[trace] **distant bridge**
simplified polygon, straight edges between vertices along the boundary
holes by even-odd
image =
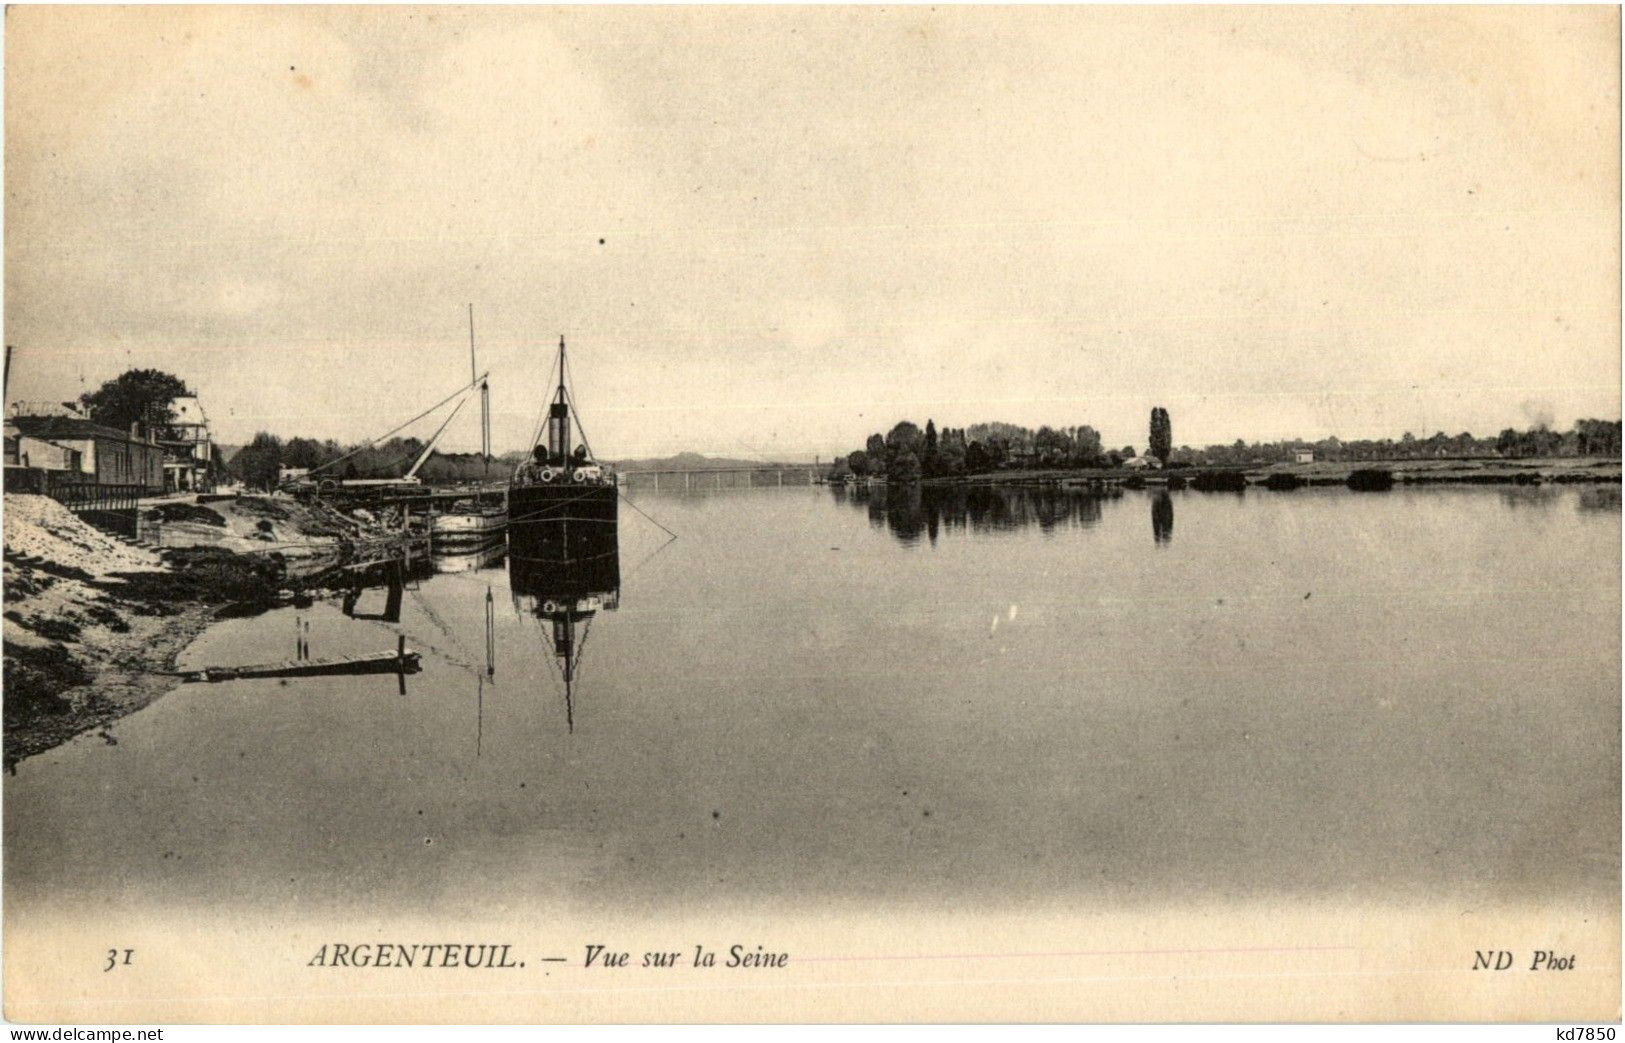
[[[680,479],[685,492],[697,488],[734,488],[772,485],[778,487],[786,484],[786,475],[790,476],[790,485],[813,484],[816,477],[817,465],[787,465],[765,464],[760,466],[677,469],[622,470],[618,472],[626,486],[632,486],[634,478],[652,480],[653,489],[659,490],[663,478],[674,489]]]

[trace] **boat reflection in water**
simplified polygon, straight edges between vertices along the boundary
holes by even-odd
[[[510,554],[508,563],[511,593],[517,611],[545,622],[552,645],[552,654],[564,687],[567,728],[573,733],[574,691],[594,619],[600,611],[613,611],[618,607],[620,579],[618,548],[613,528],[597,541],[573,546],[577,554],[569,558],[539,558]]]
[[[499,536],[480,545],[445,550],[436,549],[432,557],[433,571],[438,574],[471,572],[500,565],[508,552],[505,537]]]

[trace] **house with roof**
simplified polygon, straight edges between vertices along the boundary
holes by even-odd
[[[213,487],[209,467],[213,451],[209,422],[198,398],[194,395],[176,397],[170,404],[173,418],[160,433],[159,441],[167,456],[163,464],[164,486],[167,491],[206,491]]]
[[[154,439],[141,433],[134,424],[130,433],[75,416],[15,415],[7,418],[4,427],[6,466],[52,472],[65,478],[107,485],[135,485],[150,493],[163,492],[165,449]]]

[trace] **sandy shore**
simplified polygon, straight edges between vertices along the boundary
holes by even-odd
[[[215,620],[214,606],[190,606],[174,616],[159,618],[136,616],[128,617],[128,631],[100,641],[95,637],[81,641],[76,658],[88,673],[88,681],[60,691],[40,694],[54,698],[55,705],[41,706],[39,696],[32,700],[38,708],[13,714],[13,694],[8,690],[4,755],[8,769],[18,761],[58,745],[83,732],[101,728],[144,707],[174,687],[176,679],[156,672],[173,668],[178,654]],[[14,650],[7,642],[8,676]],[[108,731],[101,732],[108,743],[117,742]]]
[[[5,498],[4,615],[4,758],[7,766],[141,709],[172,688],[176,680],[161,673],[173,668],[177,655],[228,606],[272,604],[292,575],[317,566],[380,527],[279,499],[255,498],[208,507],[173,502],[162,512],[175,520],[164,526],[163,554],[99,532],[49,498],[8,493]]]

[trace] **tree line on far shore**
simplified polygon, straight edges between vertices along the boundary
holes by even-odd
[[[1062,428],[1041,427],[1036,431],[1003,422],[982,423],[965,428],[937,428],[930,419],[923,430],[906,419],[895,425],[887,434],[872,433],[864,447],[836,461],[830,476],[879,476],[897,482],[980,473],[1017,466],[1074,467],[1117,466],[1135,454],[1134,448],[1104,449],[1099,432],[1087,425]]]
[[[923,430],[909,420],[900,421],[886,435],[872,434],[863,447],[836,461],[829,476],[882,476],[898,483],[1011,469],[1115,468],[1136,459],[1135,447],[1104,448],[1100,433],[1090,426],[1028,428],[999,421],[939,430],[929,418]],[[1508,428],[1491,438],[1441,432],[1421,439],[1408,432],[1399,439],[1345,441],[1335,438],[1212,445],[1199,449],[1173,443],[1169,411],[1159,406],[1151,410],[1146,455],[1167,466],[1249,466],[1293,461],[1305,449],[1318,460],[1337,462],[1465,458],[1620,457],[1622,422],[1581,418],[1569,431],[1556,431],[1543,424],[1523,430]],[[399,477],[422,452],[425,443],[415,438],[392,438],[384,442],[345,446],[335,441],[296,437],[286,439],[262,430],[228,463],[211,460],[212,470],[223,466],[250,488],[274,489],[284,468],[317,469],[320,476],[341,479]],[[134,424],[164,437],[175,420],[173,400],[191,393],[181,378],[156,370],[130,370],[80,399],[92,420],[124,430]],[[506,475],[526,454],[513,452],[487,460],[478,454],[432,453],[417,474],[428,482],[468,482]]]
[[[939,430],[929,418],[923,430],[910,420],[899,421],[887,434],[870,434],[864,447],[836,460],[828,472],[829,478],[882,477],[894,482],[982,474],[1000,470],[1022,470],[1120,467],[1137,458],[1135,447],[1106,448],[1098,431],[1091,426],[1030,428],[996,421]],[[1237,442],[1196,448],[1173,444],[1171,421],[1167,410],[1157,406],[1151,413],[1146,454],[1162,465],[1191,467],[1268,465],[1296,460],[1301,452],[1312,451],[1316,460],[1337,462],[1463,458],[1620,457],[1622,422],[1582,418],[1567,432],[1554,431],[1543,425],[1521,430],[1507,428],[1495,436],[1478,438],[1467,432],[1452,436],[1442,432],[1421,439],[1408,432],[1398,440],[1291,439],[1272,442]]]

